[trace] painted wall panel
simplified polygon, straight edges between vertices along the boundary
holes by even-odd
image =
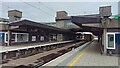
[[[120,34],[115,34],[115,41],[116,45],[120,45]]]
[[[0,44],[1,46],[4,42],[5,37],[5,33],[0,33]]]

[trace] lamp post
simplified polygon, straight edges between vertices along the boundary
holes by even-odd
[[[111,6],[104,6],[99,8],[99,13],[102,19],[101,22],[102,22],[101,25],[102,23],[103,33],[103,38],[104,42],[103,40],[104,44],[104,54],[107,54],[107,44],[106,46],[107,41],[105,40],[107,40],[106,35],[107,37],[107,28],[109,24],[110,20],[109,17],[112,15],[111,10]]]

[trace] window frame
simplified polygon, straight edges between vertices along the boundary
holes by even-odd
[[[108,32],[106,35],[106,48],[109,49],[115,49],[116,48],[115,41],[115,33],[113,32]],[[114,37],[114,47],[109,47],[108,44],[108,35],[113,35]]]
[[[12,34],[15,34],[15,41],[12,43],[20,42],[18,41],[17,40],[17,35],[20,34],[27,34],[28,37],[26,41],[20,41],[23,42],[28,42],[29,40],[29,33],[20,33],[12,32]],[[6,35],[9,33],[5,32],[5,42],[6,44],[8,42],[6,38],[7,38]]]

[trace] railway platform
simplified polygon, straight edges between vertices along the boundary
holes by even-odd
[[[82,46],[77,48],[77,49],[71,51],[57,58],[56,59],[49,62],[43,65],[43,67],[46,66],[72,66],[70,67],[79,66],[118,66],[119,65],[118,62],[118,57],[112,56],[101,55],[100,52],[99,45],[98,47],[98,42],[99,41],[95,40],[91,42],[89,42],[87,43]]]
[[[37,45],[33,47],[45,46],[50,46],[54,45],[54,46],[60,44],[64,45],[62,46],[64,47],[60,47],[50,50],[46,51],[48,50],[44,50],[44,51],[31,56],[23,57],[21,57],[17,59],[12,59],[12,58],[8,60],[11,60],[6,63],[2,64],[2,66],[6,67],[7,66],[8,67],[9,65],[9,68],[11,67],[12,68],[16,66],[18,66],[23,65],[28,66],[32,64],[33,65],[37,63],[35,62],[37,62],[39,58],[52,54],[55,54],[59,51],[64,50],[73,46],[76,44],[79,45],[77,44],[81,44],[85,42],[83,41],[74,43],[70,43],[73,41],[61,41],[63,42],[58,42],[46,44]],[[28,47],[27,48],[29,48],[34,46],[30,46]],[[66,44],[61,44],[63,43],[68,43]],[[22,49],[26,48],[27,47],[22,47],[24,48]],[[59,46],[60,46],[61,45],[59,45]],[[40,48],[39,47],[39,49],[40,49]],[[12,49],[11,48],[11,50],[12,50]],[[50,58],[51,58],[51,57],[50,56]]]

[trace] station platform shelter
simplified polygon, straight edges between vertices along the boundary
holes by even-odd
[[[95,39],[92,41],[88,42],[77,48],[72,50],[72,51],[69,52],[49,62],[43,65],[41,68],[43,67],[44,68],[44,67],[57,68],[57,67],[60,68],[58,67],[63,68],[98,68],[96,67],[105,68],[118,68],[119,64],[118,61],[119,61],[118,57],[114,56],[110,56],[102,55],[98,52],[100,52],[100,49],[98,45],[100,43]]]
[[[68,30],[62,29],[56,27],[50,26],[36,22],[28,20],[18,20],[20,21],[16,21],[6,24],[0,24],[1,27],[0,32],[0,40],[2,44],[0,45],[8,45],[8,46],[16,44],[28,43],[41,42],[57,41],[63,41],[70,40],[74,39],[74,35],[75,37],[74,33]]]

